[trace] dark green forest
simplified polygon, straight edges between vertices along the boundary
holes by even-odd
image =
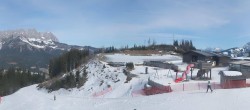
[[[27,86],[34,84],[43,82],[45,79],[45,74],[39,73],[33,73],[28,70],[24,69],[9,68],[8,70],[1,69],[0,72],[0,95],[3,96],[11,94],[15,92],[21,88]]]
[[[70,89],[68,88],[80,87],[86,82],[87,78],[86,66],[84,68],[81,75],[79,70],[74,73],[72,73],[72,70],[77,68],[83,64],[88,62],[94,55],[93,54],[89,54],[89,51],[87,50],[83,50],[71,49],[70,51],[65,53],[58,57],[50,60],[49,66],[49,70],[50,80],[39,85],[40,88],[45,88],[51,91],[57,90],[61,88]],[[65,74],[64,75],[64,76],[61,75]]]
[[[51,78],[52,78],[61,74],[62,73],[70,72],[72,70],[78,67],[82,64],[86,62],[87,60],[88,62],[89,55],[89,51],[87,50],[82,50],[72,49],[68,52],[67,52],[60,56],[56,58],[50,60],[49,67],[49,74]]]

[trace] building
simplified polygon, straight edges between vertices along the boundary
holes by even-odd
[[[174,64],[168,63],[166,63],[162,61],[144,61],[143,65],[148,66],[157,67],[167,69],[171,69]]]
[[[234,71],[238,71],[242,73],[246,78],[250,78],[250,61],[240,60],[242,61],[234,61],[229,63],[229,70]]]
[[[250,57],[234,57],[230,59],[233,61],[250,61]]]
[[[242,74],[248,78],[250,78],[250,63],[243,63],[245,64],[241,64],[240,68],[240,72],[242,72]]]
[[[234,71],[241,71],[241,65],[244,64],[250,63],[250,61],[247,61],[241,60],[239,61],[233,61],[229,63],[229,70]]]
[[[207,52],[195,50],[191,50],[193,51],[189,51],[183,54],[183,62],[189,63],[201,61],[206,61],[204,62],[208,61],[212,62],[214,61],[216,66],[226,66],[230,63],[227,63],[230,61],[230,57],[227,56],[214,53]]]
[[[220,76],[220,81],[221,87],[225,89],[234,88],[241,88],[246,87],[246,78],[241,72],[235,71],[221,71],[219,72]]]
[[[118,67],[125,66],[125,62],[108,62],[108,65],[115,67]]]

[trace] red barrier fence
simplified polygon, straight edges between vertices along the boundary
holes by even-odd
[[[206,91],[207,89],[207,82],[195,82],[193,83],[182,83],[174,84],[167,86],[164,87],[166,88],[161,88],[153,87],[141,90],[133,91],[132,94],[133,98],[134,96],[151,95],[163,93],[176,92],[187,91],[202,90]],[[212,89],[222,89],[222,88],[219,82],[211,82],[211,85]],[[250,84],[249,85],[250,87]]]
[[[112,89],[111,87],[109,88],[108,88],[104,90],[99,92],[95,92],[93,95],[93,97],[98,97],[103,95],[113,90]]]

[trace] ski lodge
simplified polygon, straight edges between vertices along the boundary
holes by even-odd
[[[189,51],[183,54],[183,62],[189,63],[201,61],[207,62],[208,61],[215,62],[215,65],[213,66],[227,66],[229,61],[230,61],[230,57],[224,55],[213,53],[201,51],[195,50],[191,50],[193,51]]]

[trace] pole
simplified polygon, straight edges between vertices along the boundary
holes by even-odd
[[[210,70],[210,81],[211,79],[211,68]]]
[[[213,83],[214,85],[214,90],[215,88],[215,82]]]
[[[198,85],[200,91],[200,83],[198,81]]]
[[[178,71],[176,71],[176,78],[174,79],[177,79]]]
[[[183,92],[184,90],[184,82],[183,84]]]

